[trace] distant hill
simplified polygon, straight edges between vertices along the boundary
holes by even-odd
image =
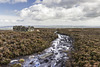
[[[12,30],[13,28],[13,26],[0,26],[0,30]]]
[[[100,26],[73,26],[61,25],[34,25],[35,28],[100,28]],[[0,26],[0,30],[12,30],[13,28],[13,26]]]

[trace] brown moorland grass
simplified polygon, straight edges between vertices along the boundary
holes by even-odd
[[[56,38],[56,35],[52,32],[54,32],[53,30],[49,30],[49,33],[48,30],[42,29],[40,31],[26,32],[22,32],[8,31],[0,31],[0,63],[1,65],[5,65],[9,63],[11,59],[19,56],[29,55],[30,54],[36,53],[40,52],[39,53],[50,46],[51,42]]]
[[[92,29],[94,28],[88,29],[89,28],[80,29],[76,29],[78,28],[74,29],[60,29],[58,30],[62,33],[65,33],[71,36],[71,38],[72,36],[74,40],[73,43],[73,48],[74,48],[71,52],[71,54],[69,54],[70,60],[71,65],[66,67],[100,67],[100,29],[96,28]],[[66,64],[67,66],[67,63]]]
[[[51,42],[56,38],[56,34],[55,36],[54,31],[58,30],[60,33],[64,33],[70,35],[73,39],[73,48],[74,48],[68,56],[70,57],[69,62],[66,63],[66,67],[100,67],[100,29],[98,28],[90,28],[92,29],[87,28],[81,29],[83,28],[73,28],[57,29],[48,29],[44,28],[46,29],[40,29],[39,28],[40,32],[35,32],[37,31],[31,32],[22,32],[6,31],[0,31],[0,63],[3,64],[7,64],[11,58],[18,57],[16,56],[26,55],[39,52],[43,51],[44,49],[49,47]]]

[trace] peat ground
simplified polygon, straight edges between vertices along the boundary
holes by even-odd
[[[100,67],[100,29],[98,28],[69,28],[59,29],[61,28],[57,29],[52,29],[40,28],[42,29],[38,29],[41,31],[26,32],[22,32],[6,31],[0,31],[0,64],[3,65],[1,64],[5,65],[10,62],[10,59],[20,56],[29,55],[35,53],[39,53],[50,46],[51,42],[57,37],[54,33],[56,31],[60,32],[61,33],[67,34],[71,37],[73,38],[73,46],[74,50],[73,48],[72,50],[69,54],[70,59],[67,61],[66,66],[67,67],[73,67],[71,66],[76,67]]]

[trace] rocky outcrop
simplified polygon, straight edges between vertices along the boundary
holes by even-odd
[[[23,32],[30,31],[34,31],[34,27],[32,26],[24,27],[26,26],[13,26],[13,31],[25,31]]]

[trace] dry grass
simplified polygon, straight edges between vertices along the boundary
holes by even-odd
[[[49,47],[53,39],[54,40],[56,37],[54,33],[53,33],[54,31],[49,30],[49,33],[48,30],[43,29],[42,31],[42,28],[40,32],[36,31],[32,32],[21,32],[7,31],[0,31],[0,62],[1,66],[2,64],[4,65],[9,63],[11,58],[16,58],[14,57],[20,56],[27,55],[40,52]]]
[[[71,38],[72,36],[74,40],[73,45],[74,49],[69,56],[70,56],[71,64],[73,67],[100,67],[100,29],[59,29],[60,32],[65,33],[71,36]]]
[[[69,53],[70,60],[65,64],[69,64],[70,67],[96,67],[100,67],[100,29],[95,29],[97,28],[93,29],[92,28],[90,29],[81,29],[81,28],[79,29],[75,28],[77,29],[72,28],[68,29],[68,28],[66,29],[40,29],[39,28],[40,32],[22,32],[6,31],[0,31],[0,62],[1,64],[5,64],[8,63],[10,59],[15,57],[17,56],[30,54],[40,52],[44,50],[44,49],[49,47],[51,42],[52,41],[56,38],[56,34],[55,36],[54,31],[58,30],[60,33],[64,33],[70,35],[73,39],[74,40],[73,43],[74,51],[73,49],[70,55]]]

